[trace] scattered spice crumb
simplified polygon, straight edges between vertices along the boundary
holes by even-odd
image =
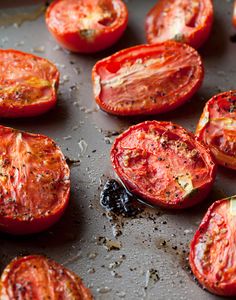
[[[147,289],[147,288],[152,286],[156,284],[160,279],[159,275],[157,270],[152,268],[153,269],[148,270],[146,273],[145,283],[145,287],[143,288]]]

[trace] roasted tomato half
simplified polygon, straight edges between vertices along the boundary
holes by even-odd
[[[210,153],[203,144],[198,141],[193,134],[188,132],[183,128],[178,125],[167,122],[147,121],[131,127],[117,138],[114,143],[111,152],[111,160],[115,171],[128,189],[131,192],[152,204],[169,208],[179,209],[192,206],[201,201],[206,197],[211,188],[215,178],[216,168]]]
[[[74,299],[79,300],[92,300],[93,298],[90,292],[83,284],[82,280],[75,274],[54,261],[45,257],[37,255],[28,256],[14,259],[4,270],[0,280],[0,300],[17,300],[21,299],[44,300],[48,299],[53,300],[70,300]]]
[[[167,42],[157,45],[141,45],[129,48],[118,52],[111,56],[97,62],[93,69],[92,74],[94,93],[97,104],[105,111],[112,114],[128,116],[158,114],[172,110],[181,105],[191,98],[201,85],[204,73],[201,59],[198,53],[194,49],[187,45],[174,42]]]
[[[217,95],[208,101],[205,107],[202,115],[198,124],[196,133],[198,137],[209,147],[217,162],[221,165],[236,170],[236,91],[229,91]]]
[[[128,11],[126,6],[122,0],[56,0],[48,7],[46,15],[46,23],[49,30],[58,43],[67,49],[76,52],[88,53],[100,51],[113,45],[121,36],[127,27],[128,19]]]
[[[8,117],[12,118],[21,117],[26,117],[39,115],[51,109],[56,103],[57,98],[56,93],[59,82],[59,73],[54,64],[43,58],[30,54],[14,50],[0,50],[0,117]]]
[[[217,201],[209,208],[198,229],[191,243],[189,261],[193,273],[201,284],[204,287],[212,293],[224,296],[236,296],[236,266],[235,262],[236,258],[236,226],[235,228],[236,220],[236,196],[233,197]]]
[[[195,48],[199,48],[207,39],[211,31],[213,20],[213,6],[211,0],[159,0],[155,6],[151,9],[146,18],[146,34],[147,40],[150,44],[163,42],[169,40],[174,40],[180,42],[186,43]]]
[[[70,187],[69,170],[64,157],[58,146],[49,138],[45,136],[37,134],[32,134],[1,126],[0,127],[0,224],[0,230],[14,234],[26,234],[38,232],[46,229],[58,220],[63,213],[68,203]]]

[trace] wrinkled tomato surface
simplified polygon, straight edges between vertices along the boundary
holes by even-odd
[[[146,18],[146,34],[147,40],[150,44],[163,42],[169,40],[174,40],[180,42],[186,43],[195,48],[199,48],[208,38],[211,31],[213,20],[213,6],[211,0],[159,0],[155,6],[151,9]]]
[[[111,159],[114,169],[129,191],[139,196],[144,200],[152,204],[170,208],[179,209],[192,206],[201,201],[206,197],[211,188],[215,178],[216,168],[210,153],[203,144],[198,141],[193,134],[188,132],[183,128],[177,125],[167,122],[147,121],[131,127],[117,138],[114,143],[111,152]]]
[[[235,241],[236,237],[236,197],[234,196],[230,198],[217,201],[209,208],[198,229],[191,243],[189,261],[193,273],[201,284],[212,293],[224,296],[236,296],[236,266],[235,262],[236,258],[236,245]]]
[[[198,124],[196,132],[198,136],[210,149],[216,160],[218,164],[232,169],[236,169],[236,91],[229,91],[217,95],[208,101],[205,107],[202,115]]]
[[[51,109],[56,103],[57,97],[56,93],[59,82],[59,73],[55,65],[43,58],[30,54],[14,50],[0,50],[0,117],[8,117],[12,118],[21,117],[27,117],[39,115]]]
[[[49,30],[58,43],[67,49],[76,52],[88,53],[102,50],[111,46],[121,37],[127,26],[128,20],[128,11],[125,3],[121,0],[55,0],[48,8],[46,14],[46,23]]]
[[[70,187],[70,182],[69,177],[70,173],[64,157],[61,151],[54,141],[47,137],[42,135],[23,132],[10,128],[0,126],[0,230],[14,234],[27,234],[41,231],[48,228],[60,218],[64,211],[68,203]]]
[[[14,259],[4,270],[0,280],[0,299],[9,300],[27,299],[38,300],[43,300],[47,299],[54,300],[70,300],[74,299],[79,300],[92,300],[93,298],[90,292],[83,284],[82,280],[75,274],[54,261],[45,257],[37,255],[28,256]]]
[[[204,74],[202,62],[200,56],[194,49],[187,45],[174,42],[167,42],[156,45],[141,45],[122,50],[116,53],[111,56],[97,62],[94,67],[92,72],[93,86],[95,98],[98,105],[106,112],[117,115],[145,115],[162,113],[172,110],[181,105],[191,98],[201,85]]]

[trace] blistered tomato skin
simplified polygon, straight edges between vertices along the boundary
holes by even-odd
[[[203,64],[199,55],[193,48],[187,45],[174,42],[167,42],[155,45],[141,45],[122,50],[96,63],[92,72],[93,88],[95,99],[101,109],[111,114],[125,116],[150,115],[162,113],[170,111],[182,105],[193,96],[200,87],[204,76]]]
[[[25,117],[30,117],[42,114],[46,112],[55,106],[57,98],[57,90],[59,82],[59,73],[55,65],[43,58],[30,54],[15,50],[0,50],[0,67],[1,71],[0,82],[1,87],[0,92],[0,117],[12,118]]]
[[[207,196],[210,191],[216,175],[216,167],[211,155],[207,148],[190,133],[180,126],[169,122],[148,121],[132,126],[117,138],[112,146],[111,155],[111,159],[114,170],[123,182],[129,191],[151,204],[168,208],[176,209],[180,209],[192,206],[200,202]]]
[[[236,266],[235,262],[236,258],[235,228],[236,216],[236,196],[214,202],[208,210],[195,234],[190,246],[190,251],[189,262],[193,273],[203,287],[212,293],[223,296],[236,296]]]
[[[125,3],[121,0],[55,0],[48,8],[46,14],[46,23],[49,31],[61,46],[73,52],[91,53],[103,50],[113,45],[122,35],[127,27],[128,19],[128,11]]]
[[[70,300],[74,299],[79,300],[92,300],[93,298],[90,292],[83,284],[82,280],[75,274],[54,261],[45,257],[38,255],[33,255],[14,259],[4,270],[0,280],[0,300],[15,300],[22,299],[43,300],[47,299],[54,300]]]
[[[64,212],[68,204],[70,189],[70,172],[63,155],[61,151],[54,141],[44,135],[26,133],[8,127],[0,126],[0,166],[1,170],[0,175],[0,230],[12,234],[29,234],[42,231],[48,228],[58,221]]]
[[[236,170],[236,91],[229,91],[217,95],[210,99],[205,106],[204,110],[197,127],[196,133],[200,140],[202,140],[210,149],[218,164],[228,168]]]
[[[151,9],[146,18],[146,35],[148,43],[154,44],[155,43],[160,43],[169,40],[174,40],[178,42],[186,43],[197,49],[205,43],[209,36],[212,28],[214,11],[213,13],[213,5],[211,0],[159,0],[155,6]]]

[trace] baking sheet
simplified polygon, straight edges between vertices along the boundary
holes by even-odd
[[[25,1],[0,1],[0,20],[7,16],[7,20],[0,24],[0,47],[5,48],[15,48],[45,57],[56,63],[61,73],[61,81],[58,105],[45,115],[29,119],[11,120],[0,120],[1,124],[32,132],[45,134],[53,138],[61,147],[65,155],[71,159],[80,160],[79,164],[71,165],[71,195],[69,207],[61,221],[46,232],[28,237],[11,237],[0,233],[0,270],[15,256],[37,253],[47,255],[75,272],[82,277],[86,285],[90,287],[96,299],[108,300],[113,299],[149,299],[168,300],[181,299],[185,300],[198,299],[204,300],[221,299],[201,289],[191,277],[186,259],[189,243],[208,206],[216,199],[236,193],[235,181],[236,173],[220,168],[214,188],[208,199],[197,207],[181,212],[164,211],[158,208],[148,208],[136,218],[119,220],[123,235],[116,238],[113,236],[114,224],[105,214],[99,203],[100,187],[107,177],[114,177],[109,161],[109,151],[115,134],[133,124],[145,119],[128,120],[110,116],[98,110],[93,99],[91,83],[91,68],[97,60],[123,48],[145,42],[144,33],[144,16],[154,4],[155,0],[126,0],[130,14],[128,29],[122,38],[114,47],[98,54],[88,55],[71,54],[59,48],[47,31],[42,13],[37,19],[36,12],[43,5],[42,1]],[[190,102],[173,112],[152,118],[159,120],[171,120],[193,131],[205,103],[210,97],[218,92],[236,88],[236,44],[231,41],[236,31],[231,24],[232,1],[216,0],[214,4],[215,8],[215,22],[211,38],[200,51],[204,61],[206,72],[203,86]],[[105,240],[117,240],[120,250],[107,251]],[[150,276],[153,270],[159,276]],[[26,21],[30,18],[36,20]]]

